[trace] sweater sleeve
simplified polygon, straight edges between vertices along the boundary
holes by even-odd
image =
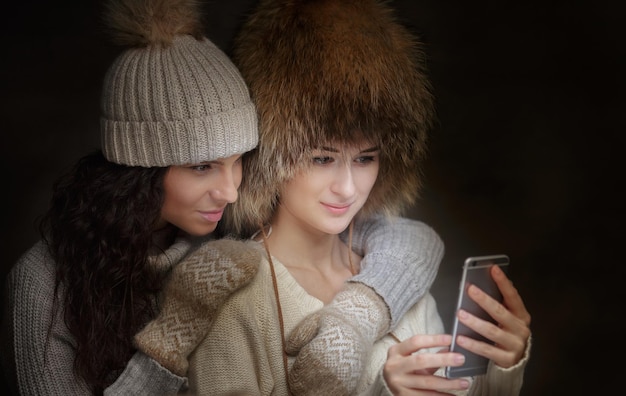
[[[529,337],[524,355],[520,361],[515,365],[509,368],[503,368],[490,361],[486,375],[476,377],[468,394],[470,396],[489,396],[508,395],[515,396],[520,394],[523,383],[523,378],[526,366],[529,360],[532,340],[532,337]]]
[[[175,395],[187,382],[186,378],[177,376],[140,351],[138,351],[133,356],[122,373],[115,382],[104,391],[104,396],[127,395]]]
[[[389,334],[376,342],[370,358],[370,364],[365,374],[362,378],[358,395],[361,396],[391,396],[393,395],[383,375],[383,371],[388,355],[388,350],[392,345],[396,345],[399,340],[405,341],[413,336],[417,334],[441,334],[444,330],[444,326],[438,311],[436,302],[432,294],[426,292],[421,300],[410,308],[400,321],[393,335]],[[416,354],[436,352],[439,348],[429,348],[421,349],[414,354]],[[443,374],[443,367],[437,371]]]
[[[8,382],[16,394],[31,395],[92,395],[90,389],[75,373],[73,368],[75,352],[72,339],[64,324],[60,311],[54,309],[54,267],[44,244],[40,242],[28,251],[11,270],[6,280],[5,311],[3,327],[8,333],[2,340],[7,349],[7,355],[3,357],[5,368],[8,375]]]
[[[40,242],[24,254],[6,277],[2,331],[2,363],[12,394],[33,395],[57,395],[70,396],[93,395],[86,383],[74,372],[75,343],[61,316],[61,310],[54,310],[55,268],[44,244]],[[105,390],[105,395],[154,395],[175,393],[186,379],[174,375],[146,356],[135,354],[122,374],[115,383]]]
[[[393,330],[406,311],[423,297],[432,285],[444,253],[444,246],[440,237],[431,227],[420,221],[398,217],[375,216],[355,223],[352,247],[357,253],[363,256],[360,273],[352,278],[351,282],[360,282],[374,289],[382,298],[388,306],[391,316],[391,329]],[[345,232],[341,236],[344,241],[348,238]]]

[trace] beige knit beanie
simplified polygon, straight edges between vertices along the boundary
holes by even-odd
[[[194,0],[111,0],[108,4],[106,21],[114,36],[115,42],[129,47],[118,56],[105,75],[101,104],[101,142],[104,155],[110,161],[124,165],[145,167],[179,165],[199,163],[246,152],[254,148],[258,141],[257,115],[246,85],[238,70],[224,53],[202,34],[199,5]]]

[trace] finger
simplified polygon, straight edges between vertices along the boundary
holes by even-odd
[[[469,337],[459,335],[457,338],[458,345],[467,350],[478,355],[483,356],[491,360],[500,367],[506,368],[511,367],[518,363],[522,357],[525,349],[520,343],[517,347],[509,349],[498,344],[494,345],[473,339]]]
[[[468,323],[474,323],[478,328],[471,327],[475,330],[481,329],[480,333],[491,340],[497,342],[504,341],[487,335],[491,333],[494,337],[500,334],[496,330],[498,326],[509,331],[520,337],[526,337],[529,333],[528,326],[522,319],[516,316],[504,305],[494,299],[475,285],[469,285],[467,292],[471,299],[474,301],[488,313],[491,318],[499,325],[495,327],[488,322],[477,318]],[[466,316],[466,320],[469,320]]]
[[[445,347],[450,347],[452,339],[451,335],[446,334],[426,335],[420,334],[411,337],[401,342],[390,347],[388,351],[388,355],[390,354],[402,356],[408,356],[419,350],[426,348]]]
[[[428,374],[427,375],[412,373],[404,373],[396,375],[383,372],[385,380],[393,394],[404,395],[448,395],[452,391],[458,391],[468,389],[471,383],[465,378],[451,379],[436,375]]]
[[[415,370],[416,367],[433,366],[458,365],[462,361],[463,355],[460,354],[448,353],[446,357],[435,354],[416,354],[421,356],[416,360],[415,356],[405,357],[401,357],[387,360],[383,368],[383,375],[387,384],[394,394],[403,395],[413,394],[418,395],[439,395],[442,390],[460,390],[468,388],[469,382],[459,379],[448,379],[439,375],[434,375],[439,367],[432,367],[428,369],[423,369]],[[460,359],[455,357],[453,360],[453,355],[459,355]]]
[[[494,265],[491,269],[491,275],[503,295],[503,304],[509,309],[512,314],[524,322],[527,327],[530,326],[531,317],[525,306],[521,297],[518,291],[513,284],[500,267]]]
[[[406,371],[418,374],[432,374],[439,368],[447,366],[457,367],[463,365],[465,361],[465,357],[463,354],[454,352],[448,352],[444,353],[419,353],[408,356],[403,360],[407,363]]]
[[[464,348],[472,352],[490,359],[494,361],[499,365],[503,367],[509,367],[517,363],[522,356],[526,347],[526,343],[530,334],[530,330],[526,327],[518,319],[519,325],[515,331],[498,326],[474,316],[463,310],[459,310],[458,316],[461,323],[488,339],[495,343],[495,346],[466,337],[458,336],[456,341]]]
[[[465,358],[463,354],[459,353],[435,351],[422,352],[426,350],[422,348],[421,352],[407,355],[398,353],[398,348],[390,347],[388,351],[388,357],[385,363],[384,370],[390,375],[394,374],[399,375],[415,374],[430,375],[434,374],[439,368],[447,366],[460,366],[465,362]]]
[[[468,389],[470,385],[469,381],[465,378],[453,379],[447,379],[447,378],[434,375],[427,376],[419,375],[407,376],[405,388],[422,391],[424,393],[415,393],[421,395],[444,395],[451,394],[450,391],[458,391]]]
[[[469,328],[506,350],[517,352],[524,349],[527,340],[530,335],[530,331],[519,318],[517,318],[507,311],[505,307],[495,301],[476,287],[472,286],[473,290],[468,290],[469,296],[481,294],[481,296],[477,296],[476,301],[496,320],[496,324],[473,315],[466,311],[461,309],[457,314],[460,322]],[[491,300],[486,302],[482,298]]]

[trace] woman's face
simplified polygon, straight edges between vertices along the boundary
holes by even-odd
[[[238,197],[237,190],[241,182],[242,174],[241,155],[237,154],[230,157],[200,164],[169,167],[164,179],[165,200],[161,210],[161,227],[169,223],[194,236],[202,236],[213,232],[221,219],[226,205],[236,201]]]
[[[379,167],[379,149],[368,144],[357,146],[348,146],[330,145],[316,150],[310,159],[311,166],[301,171],[281,189],[279,210],[281,217],[291,217],[299,222],[325,233],[332,234],[337,234],[346,229],[354,217],[365,203],[377,178]]]

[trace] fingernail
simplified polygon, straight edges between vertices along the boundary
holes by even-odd
[[[460,365],[464,363],[465,361],[465,356],[461,354],[458,354],[454,356],[454,361],[455,363]]]
[[[468,380],[462,379],[460,381],[460,386],[465,389],[469,388],[469,384],[470,385]]]

